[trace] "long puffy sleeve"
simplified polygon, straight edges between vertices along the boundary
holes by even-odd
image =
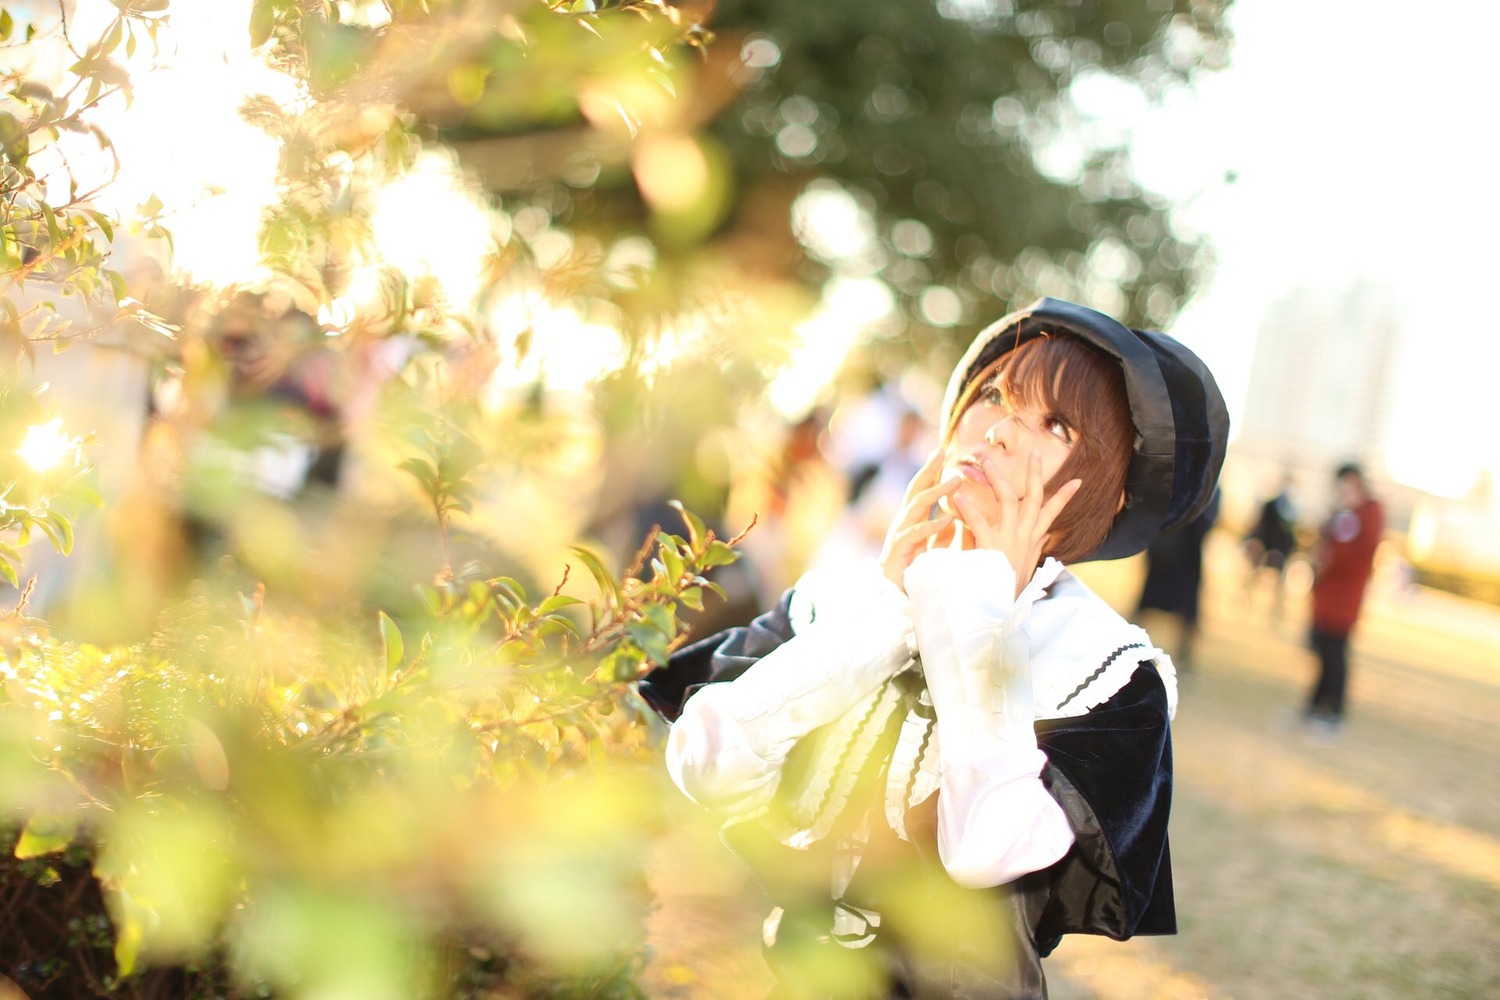
[[[1021,628],[1031,607],[1062,568],[1049,559],[1014,601],[1016,576],[1005,555],[995,550],[939,550],[920,554],[904,574],[922,666],[934,708],[941,763],[937,810],[938,855],[957,883],[972,887],[995,886],[1052,865],[1066,854],[1075,839],[1067,816],[1040,779],[1048,757],[1038,746],[1034,730],[1036,718],[1027,639]]]
[[[774,794],[786,756],[798,739],[837,718],[911,661],[911,625],[905,595],[872,564],[860,564],[847,572],[806,577],[794,589],[794,599],[741,633],[722,637],[703,665],[704,651],[690,647],[672,668],[705,674],[705,680],[720,680],[733,670],[733,679],[699,689],[681,708],[668,737],[665,757],[670,776],[683,792],[699,803],[727,813],[746,813],[767,802]],[[762,652],[750,644],[773,635],[783,640]]]

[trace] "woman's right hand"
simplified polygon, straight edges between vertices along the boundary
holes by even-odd
[[[932,453],[907,486],[897,514],[887,532],[879,559],[884,574],[904,591],[904,573],[916,555],[925,549],[930,541],[955,525],[953,515],[945,510],[936,517],[930,517],[932,507],[945,497],[952,495],[962,483],[962,478],[954,477],[939,483],[945,451],[940,447]]]
[[[972,536],[974,547],[1003,552],[1016,575],[1016,595],[1020,594],[1041,562],[1051,538],[1050,527],[1082,485],[1081,480],[1072,479],[1064,483],[1050,496],[1046,496],[1040,452],[1033,450],[1027,459],[1025,493],[1021,497],[1004,477],[986,465],[985,470],[991,490],[956,496],[953,503],[961,528]]]

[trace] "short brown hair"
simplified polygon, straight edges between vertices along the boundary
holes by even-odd
[[[1045,410],[1063,420],[1077,435],[1071,453],[1044,488],[1049,497],[1061,484],[1075,478],[1082,480],[1079,490],[1053,523],[1045,553],[1067,564],[1085,558],[1104,541],[1121,506],[1136,433],[1132,420],[1120,365],[1074,336],[1045,334],[1026,341],[1006,354],[967,385],[944,433],[947,438],[993,372],[1007,395],[1023,406]]]

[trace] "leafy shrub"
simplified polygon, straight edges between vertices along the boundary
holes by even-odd
[[[682,640],[678,608],[701,606],[708,569],[733,559],[732,549],[686,513],[687,535],[656,534],[649,572],[620,581],[589,551],[574,550],[601,595],[588,601],[557,591],[537,599],[511,578],[453,579],[422,588],[426,614],[400,625],[382,613],[367,627],[277,612],[274,597],[231,577],[200,581],[148,642],[112,650],[51,640],[30,629],[6,646],[0,700],[0,772],[8,814],[24,821],[5,871],[8,975],[41,996],[66,957],[70,988],[98,995],[149,996],[166,981],[181,995],[520,996],[633,996],[647,894],[641,864],[657,824],[660,781],[644,759],[649,733],[630,682]],[[158,964],[174,968],[134,980],[122,978]]]

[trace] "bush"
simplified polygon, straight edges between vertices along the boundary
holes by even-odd
[[[16,591],[0,620],[0,970],[31,996],[636,997],[647,892],[641,864],[659,820],[660,777],[645,760],[651,727],[630,683],[683,640],[680,614],[702,609],[709,571],[735,555],[685,511],[683,536],[654,533],[639,563],[623,571],[579,547],[555,584],[537,585],[512,557],[499,572],[470,512],[516,479],[492,474],[497,465],[545,470],[560,440],[586,436],[589,406],[551,406],[541,381],[479,399],[500,366],[525,361],[528,329],[479,330],[478,302],[445,292],[440,277],[381,258],[368,225],[375,196],[439,145],[400,102],[420,48],[442,102],[455,81],[486,81],[499,100],[546,89],[547,99],[509,109],[507,121],[558,130],[559,141],[607,154],[575,127],[579,94],[605,98],[612,87],[673,91],[670,50],[695,32],[670,6],[632,3],[612,17],[539,3],[477,18],[463,5],[253,3],[247,39],[297,83],[297,101],[251,97],[238,113],[281,145],[277,203],[265,210],[259,248],[276,279],[259,292],[169,286],[159,318],[126,296],[125,279],[104,266],[129,227],[95,208],[71,177],[69,132],[113,148],[92,115],[114,94],[129,97],[129,55],[155,49],[167,0],[115,5],[91,40],[81,23],[0,4],[0,44],[28,58],[44,42],[82,55],[55,88],[16,70],[0,86],[1,185],[15,208],[0,225],[0,349],[34,362],[42,342],[64,348],[85,333],[132,321],[146,326],[156,384],[174,389],[140,444],[144,505],[128,510],[122,534],[172,534],[172,567],[149,545],[118,545],[114,572],[90,566],[94,588],[62,611],[63,631],[33,617],[23,559],[33,535],[68,550],[76,512],[89,500],[85,440],[67,439],[39,392],[0,368],[0,574]],[[526,202],[515,197],[508,213],[482,203],[485,281],[537,285],[589,315],[640,290],[631,267],[604,258],[607,234],[588,237],[548,271],[511,222]],[[310,515],[312,498],[254,491],[245,474],[268,451],[359,446],[365,482]],[[61,463],[42,473],[17,460],[23,436],[49,428]],[[130,239],[161,237],[170,210],[152,197]],[[348,588],[331,586],[318,533],[360,556],[335,569]],[[343,412],[355,385],[381,389],[377,411]],[[638,295],[641,328],[653,328],[675,305]],[[412,237],[432,240],[429,203],[409,203]],[[50,294],[87,302],[79,317],[64,317]],[[330,414],[303,392],[319,376]],[[271,350],[296,343],[298,368]],[[260,306],[278,294],[293,302],[278,313]],[[534,503],[534,524],[559,514]],[[628,161],[628,134],[610,141]],[[541,175],[536,200],[554,202]]]
[[[650,571],[621,583],[587,550],[574,551],[603,595],[588,602],[557,591],[537,600],[507,578],[455,579],[422,589],[426,614],[401,626],[382,613],[366,628],[277,612],[274,598],[231,576],[198,582],[147,643],[109,649],[49,640],[30,630],[6,649],[0,698],[0,774],[7,814],[24,821],[3,871],[6,974],[38,996],[65,977],[72,995],[337,995],[403,998],[422,996],[634,996],[647,894],[641,865],[659,821],[660,780],[644,753],[650,736],[630,681],[681,641],[678,606],[700,606],[708,568],[734,558],[730,547],[688,514],[686,538],[658,532]]]

